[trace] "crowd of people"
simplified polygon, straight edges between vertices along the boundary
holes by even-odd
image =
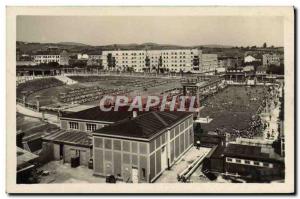
[[[59,99],[62,103],[66,103],[81,104],[89,102],[98,100],[104,95],[112,95],[110,96],[123,95],[127,94],[131,91],[127,89],[113,88],[103,88],[96,86],[94,87],[85,87],[73,89],[70,91],[66,93],[61,93]]]
[[[267,87],[259,87],[231,86],[226,89],[213,95],[205,100],[204,104],[205,108],[200,111],[201,118],[202,117],[208,116],[214,119],[212,122],[203,126],[209,130],[215,131],[220,134],[224,134],[228,133],[233,141],[235,139],[238,137],[247,138],[253,138],[258,136],[262,136],[263,129],[266,128],[266,124],[263,123],[260,114],[268,104],[265,99],[268,97]]]

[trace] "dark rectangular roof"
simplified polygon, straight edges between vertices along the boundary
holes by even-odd
[[[150,111],[152,112],[145,113],[134,118],[121,121],[116,123],[97,130],[93,134],[95,135],[99,134],[112,135],[132,138],[136,138],[149,139],[156,134],[163,130],[167,129],[176,123],[180,121],[186,117],[194,114],[190,112],[160,112]]]
[[[97,106],[88,109],[72,113],[64,113],[62,114],[61,119],[66,118],[76,119],[83,120],[99,121],[110,122],[115,122],[126,119],[132,117],[132,111],[123,110],[119,111],[108,111],[106,112],[101,110],[99,106]],[[143,112],[138,112],[138,114],[143,114]]]
[[[61,143],[73,145],[87,147],[91,147],[92,145],[92,136],[87,133],[88,132],[75,131],[57,130],[59,131],[50,134],[50,135],[43,137],[43,141],[49,141],[59,143]]]
[[[224,151],[224,154],[227,158],[227,156],[232,157],[249,159],[265,161],[272,161],[272,158],[270,158],[270,154],[262,152],[262,147],[258,146],[245,145],[241,144],[228,144]]]

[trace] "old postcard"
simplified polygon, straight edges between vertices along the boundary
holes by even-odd
[[[7,188],[7,193],[151,193],[187,194],[222,193],[282,193],[291,194],[295,192],[294,109],[294,9],[290,7],[7,7]]]

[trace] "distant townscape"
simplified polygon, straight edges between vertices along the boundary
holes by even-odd
[[[95,46],[69,42],[55,43],[34,43],[17,41],[16,45],[17,139],[17,184],[46,183],[207,183],[211,182],[226,183],[268,183],[285,181],[285,171],[284,100],[284,47],[274,47],[264,43],[259,46],[233,46],[211,45],[184,47],[176,45],[166,45],[150,43],[121,45]],[[161,103],[153,105],[149,111],[132,109],[124,105],[121,110],[102,111],[99,107],[99,101],[106,96],[127,96],[130,100],[140,95],[143,108],[147,101],[147,96],[166,96],[167,103],[164,110],[159,109]],[[195,111],[179,110],[182,104],[180,96],[196,96]],[[116,105],[114,101],[104,105],[111,108]],[[174,107],[170,104],[173,99]]]

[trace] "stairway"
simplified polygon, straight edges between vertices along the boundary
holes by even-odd
[[[70,78],[66,76],[55,76],[55,78],[59,80],[68,85],[76,84],[77,82],[78,81],[73,80]]]

